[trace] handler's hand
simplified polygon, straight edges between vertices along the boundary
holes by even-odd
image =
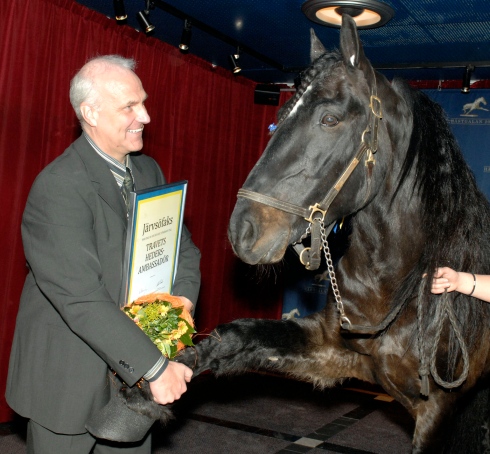
[[[164,405],[172,403],[176,400],[178,400],[187,389],[186,383],[190,382],[193,372],[192,370],[183,364],[172,361],[170,361],[166,369],[158,379],[153,382],[150,382],[149,385],[155,401],[159,404]]]
[[[451,292],[458,289],[460,282],[461,278],[460,273],[448,267],[442,267],[436,269],[433,279],[432,283],[431,292],[435,294],[440,294],[447,290],[447,292]]]

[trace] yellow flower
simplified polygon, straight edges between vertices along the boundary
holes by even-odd
[[[145,297],[141,300],[124,307],[124,311],[145,333],[154,343],[164,355],[171,359],[176,355],[178,351],[186,346],[193,346],[192,335],[196,332],[193,326],[193,321],[188,312],[181,306],[166,300],[167,295],[162,295],[162,297],[153,299]],[[174,300],[175,303],[179,302]]]
[[[179,338],[187,332],[187,326],[184,321],[180,320],[178,324],[178,328]]]

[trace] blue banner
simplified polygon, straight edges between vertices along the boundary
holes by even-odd
[[[467,94],[463,94],[460,90],[452,89],[435,90],[423,90],[428,96],[442,106],[447,116],[447,119],[467,162],[474,174],[478,185],[485,195],[490,199],[490,103],[490,89],[473,89]]]

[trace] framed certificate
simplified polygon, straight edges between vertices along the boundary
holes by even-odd
[[[131,193],[131,201],[128,222],[128,230],[124,261],[123,297],[122,306],[130,303],[142,296],[156,292],[162,292],[171,293],[177,268],[181,234],[187,186],[187,180],[175,183],[163,185]]]

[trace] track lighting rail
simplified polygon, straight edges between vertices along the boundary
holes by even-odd
[[[303,68],[288,68],[267,56],[249,47],[235,39],[228,36],[219,31],[214,28],[183,12],[161,0],[153,0],[154,6],[168,13],[183,20],[189,20],[194,28],[197,28],[206,33],[234,47],[240,47],[240,52],[245,53],[271,66],[284,72],[298,72]]]

